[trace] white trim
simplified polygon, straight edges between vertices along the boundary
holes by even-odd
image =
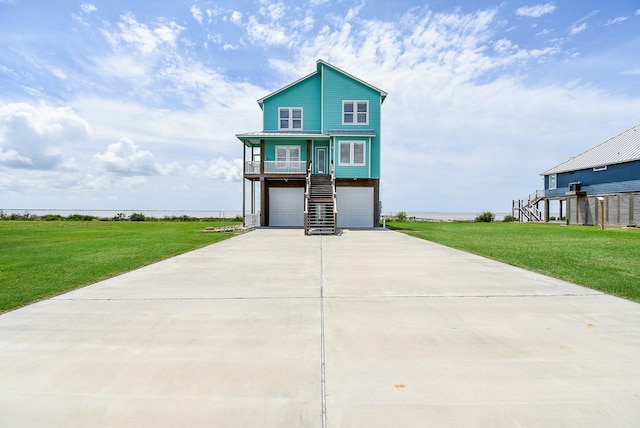
[[[289,131],[294,130],[298,130],[302,131],[304,128],[304,115],[302,107],[278,107],[278,118],[277,116],[278,123],[278,130],[285,130]],[[294,122],[293,113],[296,109],[300,111],[300,128],[293,127],[293,120]],[[289,127],[282,127],[281,124],[282,119],[281,118],[281,111],[288,111],[288,117],[287,119]]]
[[[607,170],[607,166],[606,165],[604,166],[594,167],[593,170],[595,172],[603,171]]]
[[[369,125],[370,110],[369,105],[369,100],[342,100],[342,109],[341,107],[342,115],[342,125],[357,125],[355,126],[362,125]],[[366,104],[366,122],[358,122],[358,108],[359,104],[364,104],[362,103]],[[345,122],[345,103],[353,103],[353,111],[351,112],[353,121],[351,122]]]
[[[276,169],[284,169],[289,168],[296,165],[300,162],[301,156],[301,146],[297,145],[279,145],[275,147],[275,161]],[[285,159],[278,159],[278,149],[285,149]],[[296,149],[298,152],[297,158],[292,158],[291,153],[292,149]]]
[[[367,152],[367,146],[366,141],[358,140],[353,141],[343,140],[344,141],[339,141],[338,146],[337,154],[338,158],[338,166],[366,166]],[[355,144],[361,144],[363,149],[362,158],[362,163],[354,163],[355,153]],[[348,144],[350,152],[349,155],[349,162],[342,162],[342,144]]]
[[[315,64],[322,64],[337,71],[370,88],[380,93],[383,98],[389,95],[384,91],[358,78],[333,65],[328,63],[322,59],[318,59]]]
[[[328,155],[327,150],[328,152],[327,147],[317,147],[315,149],[316,171],[317,173],[322,174],[327,174],[328,172],[328,161],[327,157]],[[324,151],[324,162],[321,164],[319,161],[319,155],[320,151]],[[320,168],[320,167],[322,167],[322,173]]]

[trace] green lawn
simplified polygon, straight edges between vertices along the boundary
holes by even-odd
[[[516,266],[565,280],[632,300],[640,301],[640,230],[613,228],[602,231],[596,227],[578,226],[563,226],[555,224],[514,223],[400,222],[387,222],[388,227],[405,232],[413,236],[501,261]]]
[[[0,312],[5,311],[128,271],[141,266],[229,238],[233,233],[203,232],[204,227],[220,227],[219,221],[184,222],[155,221],[151,222],[53,221],[0,221]]]

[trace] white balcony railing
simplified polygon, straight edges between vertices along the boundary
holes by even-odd
[[[264,161],[264,174],[306,174],[306,161]],[[245,173],[250,174],[260,174],[260,161],[249,161],[245,163]]]

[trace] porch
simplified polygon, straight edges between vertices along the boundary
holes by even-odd
[[[251,161],[245,161],[244,172],[246,176],[254,176],[256,177],[264,174],[277,175],[294,175],[298,174],[302,175],[306,175],[308,166],[308,161],[269,161],[253,160]]]

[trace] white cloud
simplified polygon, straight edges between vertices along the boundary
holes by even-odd
[[[191,12],[194,19],[200,24],[204,23],[203,22],[203,16],[202,12],[198,7],[197,5],[192,5],[190,9],[190,13]]]
[[[143,54],[150,54],[154,53],[163,46],[167,46],[175,48],[178,35],[185,29],[176,23],[162,18],[151,26],[139,22],[131,15],[123,15],[116,29],[108,27],[102,31],[109,42],[116,48],[131,47]]]
[[[255,16],[251,16],[246,27],[248,34],[249,40],[258,45],[279,45],[290,46],[294,40],[292,36],[286,33],[285,27],[275,23],[260,23]]]
[[[583,22],[584,23],[574,25],[570,30],[570,34],[573,35],[577,34],[587,29],[588,27],[588,25],[587,24]]]
[[[552,2],[544,4],[538,4],[533,6],[529,6],[521,7],[516,10],[516,14],[520,16],[537,18],[547,14],[552,13],[557,9],[556,5]]]
[[[231,15],[231,21],[236,24],[240,24],[242,20],[242,13],[238,11],[233,11]]]
[[[0,148],[2,152],[0,163],[13,167],[47,170],[64,168],[66,160],[65,155],[69,148],[87,141],[89,137],[89,125],[69,107],[53,107],[46,104],[34,105],[23,103],[13,103],[11,104],[0,104]]]
[[[604,24],[606,26],[608,26],[618,24],[623,22],[627,20],[629,18],[626,16],[623,16],[612,19],[611,19]]]
[[[107,171],[126,176],[142,176],[165,175],[172,173],[179,168],[178,163],[168,164],[161,164],[156,162],[152,153],[148,151],[141,150],[134,142],[127,138],[122,138],[116,143],[109,145],[105,152],[94,155],[101,163],[103,168]]]
[[[85,3],[80,5],[81,8],[84,13],[90,13],[95,12],[98,10],[96,6],[92,4]]]
[[[196,179],[206,178],[224,181],[225,182],[237,182],[242,180],[242,159],[235,159],[229,160],[222,157],[219,157],[207,163],[202,161],[195,164],[190,165],[186,170],[187,175]]]
[[[262,6],[260,9],[260,14],[272,20],[270,21],[277,21],[281,19],[285,14],[285,5],[281,2],[277,2],[266,0],[260,0]]]

